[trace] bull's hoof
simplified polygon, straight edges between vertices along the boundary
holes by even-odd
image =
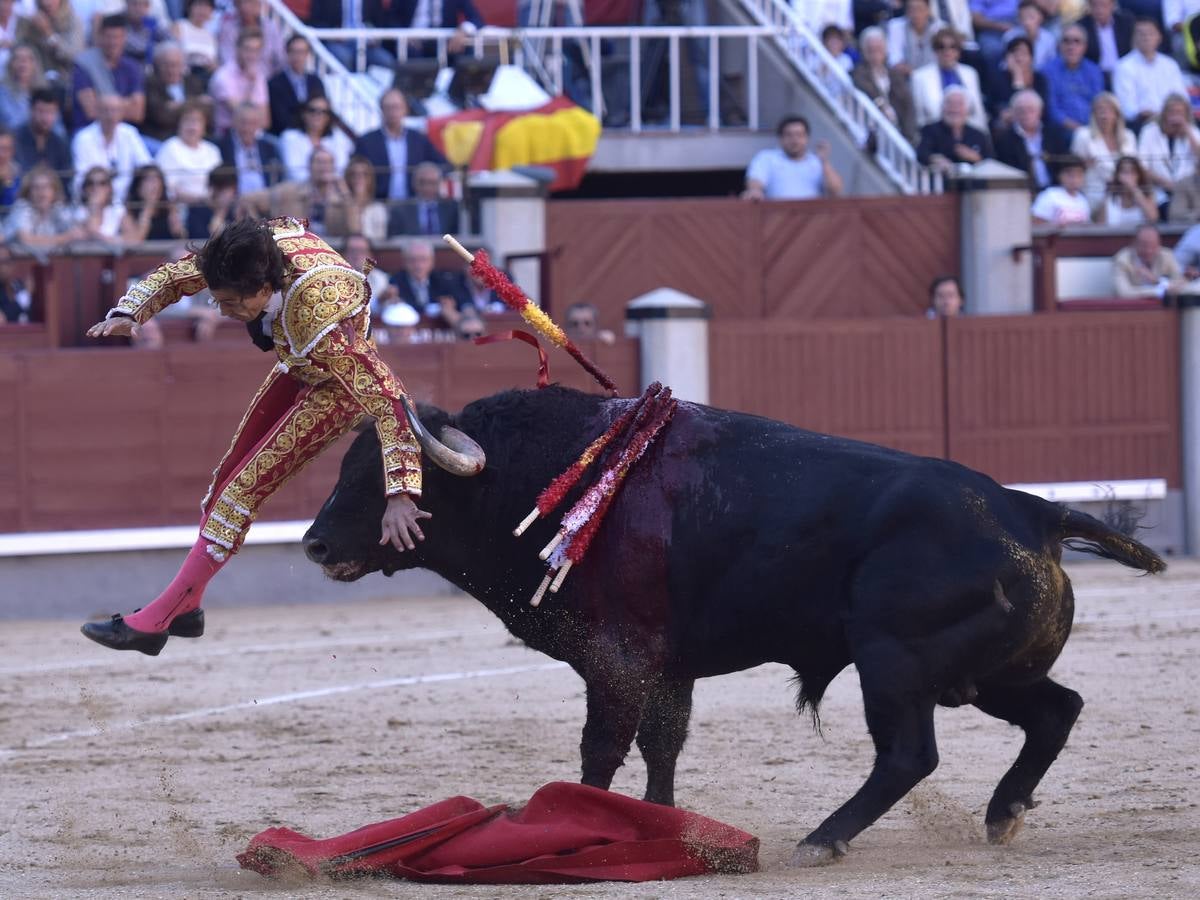
[[[801,842],[797,847],[789,863],[789,867],[798,868],[818,867],[832,864],[848,852],[848,845],[842,841],[836,841],[833,846],[806,842]]]
[[[1010,816],[987,823],[987,838],[989,843],[996,845],[1008,845],[1022,828],[1027,805],[1018,801],[1010,804],[1009,810]]]

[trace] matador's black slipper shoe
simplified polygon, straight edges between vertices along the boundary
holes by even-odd
[[[89,622],[81,626],[81,633],[86,637],[104,646],[118,650],[135,650],[151,656],[157,656],[170,638],[168,632],[153,633],[139,631],[127,625],[120,614],[114,614],[108,622]]]
[[[171,622],[167,632],[171,636],[187,638],[199,638],[204,634],[205,626],[204,612],[202,608],[198,608],[190,612],[180,615]]]

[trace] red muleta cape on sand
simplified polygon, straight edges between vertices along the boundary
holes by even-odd
[[[578,883],[592,881],[650,881],[713,873],[745,873],[757,870],[758,838],[704,816],[573,783],[553,782],[539,789],[522,809],[510,810],[505,804],[488,808],[467,797],[454,797],[397,819],[374,824],[335,838],[316,840],[286,828],[270,828],[252,839],[246,851],[238,856],[239,864],[267,876],[306,874],[313,876],[387,875],[416,881],[507,884]]]

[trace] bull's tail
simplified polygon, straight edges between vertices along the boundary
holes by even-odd
[[[1088,514],[1060,506],[1061,517],[1058,523],[1058,539],[1069,548],[1089,553],[1152,574],[1160,573],[1166,569],[1166,564],[1155,552],[1126,534]]]

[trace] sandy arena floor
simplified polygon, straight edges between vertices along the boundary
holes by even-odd
[[[795,716],[787,669],[773,666],[699,683],[692,732],[677,777],[679,804],[752,831],[761,838],[761,873],[653,884],[461,889],[378,881],[284,887],[238,869],[233,857],[259,829],[281,823],[323,838],[460,793],[488,803],[522,801],[545,781],[577,778],[583,686],[570,671],[512,642],[496,620],[469,598],[214,611],[203,641],[174,640],[158,659],[106,651],[85,642],[71,622],[6,622],[0,638],[0,897],[351,897],[396,896],[649,897],[1200,897],[1200,563],[1176,563],[1163,578],[1138,578],[1113,563],[1073,566],[1079,605],[1076,631],[1056,669],[1057,679],[1080,691],[1088,703],[1066,749],[1037,792],[1041,802],[1012,846],[994,849],[983,839],[982,814],[992,789],[1017,752],[1020,733],[971,709],[938,711],[941,767],[853,845],[847,859],[818,871],[785,868],[793,844],[857,789],[872,759],[855,676],[847,671],[833,684],[823,709],[824,738]],[[613,788],[640,797],[645,772],[635,749]]]

